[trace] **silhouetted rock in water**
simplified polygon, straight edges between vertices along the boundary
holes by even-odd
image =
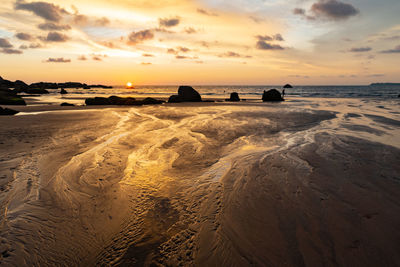
[[[112,86],[100,85],[89,85],[85,86],[88,87],[83,89],[99,88],[108,89],[114,88]]]
[[[161,104],[165,102],[161,100],[157,100],[149,97],[143,100],[136,100],[135,98],[131,97],[126,97],[126,98],[115,96],[111,96],[108,98],[101,97],[89,98],[85,100],[86,105],[148,105]]]
[[[23,92],[28,89],[29,89],[29,84],[28,86],[25,82],[18,80],[14,82],[14,89],[18,91],[19,92]]]
[[[0,115],[14,115],[18,113],[19,113],[19,111],[13,110],[12,109],[4,108],[0,107]]]
[[[61,88],[60,94],[68,94],[68,92],[63,88]]]
[[[150,105],[161,104],[165,102],[166,101],[159,100],[149,97],[145,98],[143,101],[142,99],[142,104],[145,105]]]
[[[25,93],[32,94],[49,94],[49,93],[46,89],[36,88],[32,88],[24,90]]]
[[[59,105],[61,106],[75,106],[75,105],[70,103],[64,102]]]
[[[201,102],[202,100],[200,94],[194,89],[190,86],[180,86],[178,89],[178,95],[171,95],[168,101],[170,103],[189,102]]]
[[[284,99],[282,97],[280,92],[276,89],[271,89],[267,91],[264,91],[262,98],[263,101],[283,101]]]
[[[400,94],[398,96],[400,99]]]
[[[16,92],[12,91],[13,90],[5,89],[4,88],[0,90],[0,104],[7,105],[26,105],[25,101],[19,96],[16,95]]]
[[[14,83],[8,80],[6,80],[1,77],[0,78],[0,87],[5,88],[14,88]]]
[[[284,89],[291,88],[292,88],[294,87],[289,84],[287,84],[283,86]]]
[[[57,89],[59,88],[57,83],[40,82],[38,83],[33,83],[28,86],[32,89]]]
[[[111,105],[109,99],[104,97],[97,97],[93,98],[88,98],[85,100],[85,104],[88,105]]]
[[[168,100],[168,103],[178,103],[182,102],[180,97],[177,95],[171,95]]]
[[[228,99],[225,100],[227,101],[235,102],[240,101],[240,98],[237,92],[234,92],[230,94],[230,98]]]

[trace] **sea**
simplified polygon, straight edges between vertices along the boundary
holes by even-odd
[[[398,98],[400,94],[400,84],[380,84],[376,85],[342,86],[339,85],[331,86],[297,86],[285,89],[285,96],[288,97],[343,98],[367,98],[390,99]],[[169,86],[137,86],[128,89],[124,86],[114,86],[111,89],[97,88],[88,89],[76,88],[67,89],[68,94],[63,96],[59,94],[60,89],[54,90],[49,90],[50,94],[46,96],[42,96],[40,101],[57,102],[63,101],[69,99],[78,104],[83,99],[90,97],[99,96],[107,97],[113,95],[124,97],[129,97],[142,98],[149,97],[167,99],[170,95],[177,94],[178,86]],[[269,85],[249,86],[243,85],[235,86],[229,85],[225,86],[219,85],[215,86],[209,85],[193,86],[202,96],[203,99],[224,99],[229,98],[230,93],[237,92],[241,99],[254,100],[260,100],[264,90],[268,90],[274,88],[282,91],[284,87]]]

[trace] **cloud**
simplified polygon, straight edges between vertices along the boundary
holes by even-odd
[[[100,42],[100,44],[106,47],[111,48],[111,49],[116,48],[115,44],[113,42],[105,41],[104,42]]]
[[[354,47],[356,48],[352,48],[348,51],[353,52],[367,52],[372,50],[372,48],[370,47]]]
[[[22,45],[18,48],[20,49],[24,49],[25,50],[29,48],[31,49],[42,48],[43,46],[42,44],[38,43],[32,43],[28,46],[29,45]]]
[[[10,48],[14,46],[6,39],[2,38],[1,38],[0,39],[0,48]]]
[[[82,55],[77,58],[77,59],[81,61],[86,61],[87,59],[85,55]]]
[[[197,33],[197,30],[192,27],[186,27],[184,30],[184,32],[188,34],[192,34]]]
[[[153,54],[143,53],[142,56],[145,57],[154,57],[154,55]]]
[[[250,19],[256,23],[259,23],[263,22],[263,19],[252,15],[248,17]]]
[[[178,59],[187,59],[191,57],[189,57],[180,55],[176,55],[175,58]]]
[[[306,14],[306,10],[301,8],[297,8],[293,9],[293,14],[298,15],[304,15]]]
[[[143,42],[147,40],[150,40],[154,38],[154,35],[152,30],[141,30],[143,31],[134,32],[130,33],[128,37],[128,44],[133,45]]]
[[[170,54],[175,54],[179,53],[175,50],[176,49],[171,48],[167,49],[167,53]]]
[[[159,18],[159,23],[160,27],[172,27],[177,26],[180,22],[180,18],[178,17],[174,17],[176,18]]]
[[[47,36],[48,37],[43,38],[43,36],[41,39],[46,42],[66,42],[69,38],[69,37],[63,34],[56,32],[49,32]]]
[[[359,14],[359,10],[358,10],[351,4],[342,2],[338,0],[318,0],[318,2],[314,3],[311,7],[309,11],[312,15],[307,15],[306,10],[301,8],[297,8],[293,9],[293,14],[302,16],[308,20],[325,19],[338,21],[339,20],[344,20],[356,15]]]
[[[381,53],[400,53],[400,45],[396,46],[396,47],[392,49],[386,50],[381,51]]]
[[[383,77],[386,75],[384,74],[371,74],[369,75],[365,76],[367,77]]]
[[[186,47],[177,47],[178,51],[181,52],[186,53],[190,51],[190,49]]]
[[[20,54],[24,53],[20,50],[9,48],[2,48],[4,49],[0,50],[1,53],[8,54]]]
[[[260,41],[284,41],[284,40],[281,34],[276,34],[272,36],[266,35],[257,35],[256,38]]]
[[[32,40],[34,39],[33,36],[29,35],[31,34],[25,33],[18,33],[15,35],[18,39],[26,41]]]
[[[89,19],[86,15],[78,14],[76,13],[74,16],[74,23],[78,25],[82,25],[87,24]]]
[[[284,50],[284,48],[282,46],[274,44],[267,43],[266,41],[259,40],[256,45],[256,48],[262,50]]]
[[[47,22],[45,23],[39,24],[38,27],[39,29],[49,31],[63,31],[70,30],[71,28],[71,26],[67,25],[62,25],[56,24],[52,22]]]
[[[313,4],[311,7],[311,11],[318,17],[323,17],[334,20],[341,20],[348,19],[349,17],[357,15],[359,12],[353,5],[335,0],[319,0],[318,2]]]
[[[152,63],[148,62],[142,62],[141,65],[152,65]]]
[[[38,48],[42,48],[44,46],[42,44],[38,43],[31,43],[29,46],[29,48],[34,49]]]
[[[49,21],[59,22],[62,18],[63,13],[64,14],[69,14],[66,10],[55,5],[51,3],[43,2],[34,2],[28,3],[22,0],[18,0],[15,4],[15,9],[18,10],[24,10],[32,12],[36,15],[45,19]]]
[[[252,58],[252,56],[246,55],[242,55],[238,53],[230,51],[227,52],[223,54],[218,55],[218,57],[223,57],[238,58]]]
[[[68,63],[72,61],[70,59],[60,58],[49,58],[44,62],[55,63]]]
[[[209,16],[219,16],[217,13],[211,12],[204,9],[198,8],[196,11],[201,14]]]
[[[104,17],[98,19],[96,19],[95,24],[98,26],[105,26],[109,24],[110,24],[110,20],[108,18]]]
[[[275,44],[271,44],[270,41],[282,41],[284,40],[281,34],[276,34],[272,36],[266,35],[257,35],[256,37],[258,40],[256,44],[256,48],[262,50],[284,50],[285,48],[279,45]]]
[[[167,53],[170,54],[172,54],[177,55],[179,52],[186,53],[192,50],[186,47],[177,47],[174,49],[175,48],[171,48],[167,49]]]

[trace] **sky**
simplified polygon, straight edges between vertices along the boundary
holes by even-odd
[[[373,82],[400,82],[400,0],[178,0],[57,0],[39,1],[17,0],[0,0],[0,77],[11,80],[22,80],[28,83],[42,81],[57,82],[74,81],[115,85],[131,82],[136,85],[276,85],[290,83],[299,85],[366,84]]]

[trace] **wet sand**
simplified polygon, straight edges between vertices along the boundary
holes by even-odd
[[[141,266],[319,266],[400,266],[400,166],[400,124],[399,101],[380,100],[293,98],[283,103],[258,103],[254,102],[181,104],[139,107],[57,107],[44,105],[20,107],[23,112],[15,117],[0,117],[0,206],[2,215],[0,223],[0,263],[9,266],[41,265],[95,266],[100,265]]]

